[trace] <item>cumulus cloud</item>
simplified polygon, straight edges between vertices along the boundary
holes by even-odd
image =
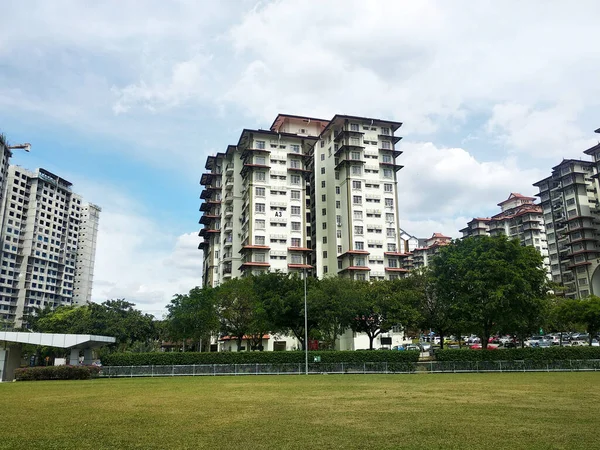
[[[435,222],[449,224],[458,216],[468,217],[489,214],[496,210],[496,204],[508,197],[510,192],[520,192],[527,196],[537,192],[531,184],[543,178],[543,171],[536,169],[521,169],[513,158],[491,161],[479,161],[465,149],[439,147],[430,142],[406,142],[401,145],[404,151],[399,160],[405,167],[398,174],[398,187],[401,200],[401,216],[411,221],[426,223]],[[446,227],[446,233],[452,234]]]

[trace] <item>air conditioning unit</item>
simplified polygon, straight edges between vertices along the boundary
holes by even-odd
[[[306,134],[306,129],[302,128],[298,130],[298,134]]]

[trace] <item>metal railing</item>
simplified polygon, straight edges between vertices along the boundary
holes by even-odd
[[[600,371],[600,360],[528,361],[437,361],[413,363],[409,362],[375,362],[353,363],[309,363],[309,374],[421,374],[436,373],[537,372],[565,372]],[[305,373],[304,363],[283,363],[279,364],[218,364],[172,365],[123,366],[102,366],[99,376],[104,378],[186,376],[265,375],[297,375]]]

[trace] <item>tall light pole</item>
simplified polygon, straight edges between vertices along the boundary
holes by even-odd
[[[307,316],[307,270],[308,269],[304,268],[304,310],[305,332],[305,374],[308,375],[308,328],[307,323],[308,325]]]

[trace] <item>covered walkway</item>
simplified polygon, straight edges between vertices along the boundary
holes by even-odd
[[[0,332],[0,381],[13,381],[15,369],[19,367],[21,362],[21,348],[23,344],[38,345],[66,349],[70,349],[69,365],[79,365],[79,354],[83,349],[84,355],[83,365],[92,363],[92,349],[110,344],[115,343],[116,339],[114,337],[106,336],[71,334],[39,333],[18,332]]]

